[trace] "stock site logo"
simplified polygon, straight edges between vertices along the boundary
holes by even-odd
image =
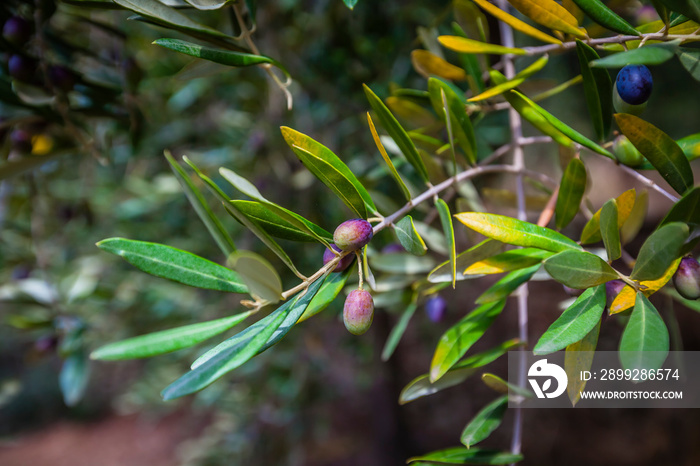
[[[568,379],[565,371],[558,364],[547,363],[547,359],[541,359],[532,364],[528,372],[529,382],[538,398],[555,398],[559,396],[566,390]],[[556,389],[551,391],[553,378],[557,383]],[[540,385],[540,379],[544,379],[542,385]]]

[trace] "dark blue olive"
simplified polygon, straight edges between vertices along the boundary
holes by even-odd
[[[621,69],[617,76],[616,83],[617,90],[620,97],[624,102],[634,105],[638,105],[646,102],[651,94],[653,86],[652,76],[648,68],[643,65],[628,65]]]
[[[438,295],[435,295],[427,300],[425,304],[425,310],[428,317],[431,321],[436,322],[440,322],[443,318],[445,314],[447,306],[446,300]]]

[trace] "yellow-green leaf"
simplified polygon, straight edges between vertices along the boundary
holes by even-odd
[[[560,183],[559,192],[555,206],[556,226],[560,230],[569,224],[575,217],[579,211],[581,201],[583,197],[586,186],[587,178],[586,168],[581,160],[577,158],[573,158],[569,163],[563,175]]]
[[[508,0],[517,10],[535,22],[551,29],[567,33],[579,38],[586,38],[587,35],[584,29],[578,27],[577,19],[563,7],[552,0]]]
[[[634,188],[624,192],[615,199],[618,210],[618,228],[621,228],[631,213],[635,203],[636,193]],[[603,240],[600,231],[600,221],[601,207],[586,224],[581,234],[581,244],[590,244]]]
[[[587,381],[582,379],[580,375],[583,371],[589,371],[592,366],[594,354],[597,344],[601,322],[599,319],[594,328],[581,340],[566,347],[565,358],[565,371],[568,377],[567,393],[574,407],[577,404],[586,385]]]
[[[561,44],[561,41],[535,28],[513,16],[502,10],[486,0],[472,0],[478,5],[487,12],[496,18],[512,27],[514,29],[541,41],[554,44]]]
[[[438,39],[442,45],[451,50],[462,53],[479,54],[492,54],[501,55],[505,54],[526,55],[526,51],[522,49],[502,46],[478,41],[457,36],[440,36]]]
[[[420,74],[426,78],[433,76],[438,76],[445,79],[452,80],[465,80],[467,76],[464,70],[450,63],[426,50],[419,50],[412,50],[411,57],[411,61],[415,70]]]

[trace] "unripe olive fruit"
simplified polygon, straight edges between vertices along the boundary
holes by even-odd
[[[641,115],[646,108],[647,102],[637,105],[630,104],[624,101],[620,96],[618,92],[617,86],[613,86],[613,105],[617,113],[624,113],[631,114],[637,116]]]
[[[2,34],[5,40],[19,47],[28,42],[31,37],[32,29],[31,24],[23,18],[18,16],[13,16],[6,21],[3,27]]]
[[[627,65],[620,70],[616,79],[616,88],[621,99],[625,102],[632,105],[639,105],[645,103],[649,98],[651,94],[653,86],[653,80],[650,70],[644,65]]]
[[[337,265],[331,272],[341,272],[347,269],[352,263],[355,257],[355,253],[350,253],[345,256],[339,261]],[[323,264],[325,265],[336,257],[336,255],[331,249],[327,248],[326,249],[323,254]],[[335,244],[330,246],[337,252],[342,252]]]
[[[28,82],[32,80],[35,74],[36,68],[36,63],[33,59],[20,55],[11,55],[8,61],[8,67],[9,75],[13,78],[23,82]]]
[[[615,140],[613,144],[613,151],[616,157],[619,162],[630,167],[635,167],[641,165],[644,161],[644,157],[639,151],[629,140],[626,136],[620,135]]]
[[[695,259],[691,257],[684,257],[680,262],[679,266],[673,277],[673,282],[676,289],[680,295],[687,299],[696,300],[700,297],[700,263]]]
[[[373,230],[371,224],[366,220],[358,218],[346,221],[340,224],[334,232],[333,238],[335,245],[344,251],[354,251],[359,249],[369,243],[373,235]]]
[[[75,83],[75,75],[67,68],[60,65],[50,65],[47,71],[49,80],[52,86],[60,91],[67,92],[71,90]]]
[[[370,327],[373,321],[374,307],[373,299],[370,293],[362,289],[358,289],[351,292],[347,297],[344,304],[343,317],[345,326],[349,332],[355,335],[360,335],[366,332]]]
[[[438,295],[436,295],[431,297],[426,301],[425,306],[425,311],[429,319],[434,322],[440,322],[444,318],[446,311],[447,307],[447,303],[445,299]]]

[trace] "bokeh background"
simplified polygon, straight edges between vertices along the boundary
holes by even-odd
[[[84,129],[94,137],[94,150],[76,148],[36,169],[0,182],[0,465],[68,465],[212,465],[400,465],[410,456],[459,444],[459,435],[466,422],[495,395],[476,377],[443,392],[400,407],[397,394],[410,380],[427,371],[435,344],[443,332],[466,313],[489,280],[463,282],[440,293],[449,303],[446,319],[435,324],[420,310],[389,362],[380,361],[382,347],[402,308],[378,310],[372,329],[360,339],[346,332],[339,317],[342,299],[289,334],[281,343],[195,396],[163,403],[158,392],[187,370],[189,363],[208,345],[143,361],[92,364],[84,400],[69,409],[58,386],[62,359],[56,351],[56,338],[66,327],[77,328],[86,350],[126,337],[237,313],[239,297],[185,287],[146,275],[94,247],[96,242],[114,236],[165,243],[220,262],[224,259],[184,197],[162,154],[167,148],[177,156],[187,155],[213,177],[221,165],[247,175],[266,195],[331,230],[348,214],[303,167],[280,137],[279,126],[291,126],[332,148],[382,199],[383,208],[401,205],[390,181],[377,169],[381,162],[364,119],[369,108],[361,87],[364,82],[384,97],[392,86],[425,89],[427,83],[411,68],[410,51],[422,47],[421,34],[446,33],[454,16],[450,1],[360,1],[352,12],[339,0],[309,1],[259,2],[254,39],[262,52],[285,63],[293,77],[294,108],[288,112],[282,92],[257,68],[235,69],[190,59],[150,44],[159,37],[178,35],[129,19],[129,13],[59,2],[50,22],[57,38],[88,49],[93,57],[80,60],[80,68],[120,84],[127,67],[138,66],[143,77],[135,88],[118,97],[126,113],[122,118],[87,118]],[[700,465],[700,410],[575,410],[526,410],[524,447],[525,465]],[[644,117],[676,139],[700,131],[700,87],[675,60],[653,68],[654,90]],[[535,341],[561,312],[557,304],[569,297],[557,283],[544,281],[531,284],[531,341]],[[630,187],[642,188],[608,161],[589,157],[590,199],[595,208]],[[688,351],[700,351],[700,314],[656,299],[677,343]],[[592,135],[580,84],[545,102],[545,107],[585,134]],[[517,335],[514,301],[474,349],[487,348]],[[568,80],[579,72],[575,54],[555,55],[539,77],[543,84]],[[531,146],[527,152],[527,165],[556,177],[561,173],[556,146]],[[495,193],[482,199],[490,210],[510,214],[513,207],[498,194],[513,181],[489,176],[476,184]],[[264,252],[254,236],[217,209],[240,248]],[[304,272],[320,264],[322,247],[288,248],[291,256]],[[484,126],[484,137],[495,146],[510,138],[503,112]],[[670,204],[651,191],[649,214],[641,238],[652,230]],[[623,327],[610,319],[602,328],[599,349],[615,350]],[[228,15],[188,10],[184,12],[219,30],[232,31]],[[484,444],[508,449],[512,422],[510,413],[500,429]],[[64,126],[48,121],[31,128],[59,144]],[[12,0],[0,6],[3,21],[12,14],[32,12],[33,4]],[[608,2],[637,25],[640,2]],[[31,111],[3,104],[0,109],[4,121],[31,116]],[[505,357],[487,369],[505,375]],[[377,248],[395,241],[389,234],[376,238]],[[579,218],[566,231],[574,235],[584,224]],[[3,158],[12,152],[7,136],[3,136]],[[492,40],[498,41],[498,24],[490,23]],[[464,228],[460,230],[462,248],[469,242]],[[114,31],[96,27],[91,22],[109,25]],[[636,254],[638,241],[628,248]]]

